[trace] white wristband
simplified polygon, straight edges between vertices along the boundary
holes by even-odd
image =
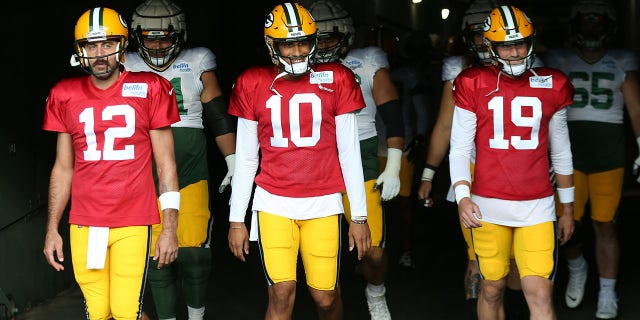
[[[423,170],[422,176],[421,179],[423,181],[432,181],[435,174],[435,170],[431,169],[433,168],[425,167]]]
[[[164,210],[169,208],[179,210],[180,206],[180,192],[176,191],[170,191],[168,192],[162,193],[159,197],[159,199],[161,210]]]
[[[574,193],[575,187],[570,187],[568,188],[557,188],[558,198],[561,204],[562,203],[570,203],[574,202]]]
[[[463,198],[467,197],[471,198],[470,190],[469,186],[465,184],[460,184],[454,188],[455,196],[456,203],[459,204],[459,203]]]

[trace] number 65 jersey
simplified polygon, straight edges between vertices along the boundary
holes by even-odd
[[[117,81],[105,90],[97,89],[89,76],[65,79],[56,84],[48,95],[42,129],[49,131],[71,134],[74,153],[74,168],[69,223],[77,225],[119,227],[160,223],[152,170],[152,148],[150,140],[150,130],[166,127],[180,120],[175,96],[171,84],[163,78],[150,72],[129,72],[123,69]]]
[[[472,67],[464,70],[454,79],[453,92],[456,108],[461,108],[474,114],[477,123],[464,123],[463,131],[475,125],[475,134],[476,158],[472,191],[479,196],[509,200],[530,200],[544,198],[554,194],[549,178],[549,133],[549,122],[555,113],[572,103],[573,87],[568,78],[558,70],[550,68],[533,68],[515,79],[500,73],[495,67]],[[454,132],[452,132],[452,149],[454,144]]]

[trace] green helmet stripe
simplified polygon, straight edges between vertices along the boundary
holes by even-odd
[[[104,9],[101,7],[97,7],[92,10],[90,14],[89,21],[89,30],[93,31],[95,30],[99,30],[100,28],[103,24],[104,23],[103,18],[103,13]]]
[[[286,24],[290,32],[295,31],[299,31],[297,30],[300,26],[300,22],[301,20],[298,11],[293,3],[284,3],[283,6],[284,12],[286,19]]]

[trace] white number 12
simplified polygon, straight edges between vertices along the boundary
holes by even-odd
[[[124,116],[126,127],[114,127],[106,129],[104,133],[104,142],[103,153],[97,149],[97,141],[95,131],[95,117],[93,108],[87,108],[80,113],[79,118],[80,122],[85,124],[84,128],[85,138],[87,145],[87,150],[84,151],[84,159],[89,161],[108,160],[125,160],[134,158],[134,145],[127,145],[121,150],[114,150],[115,139],[120,138],[130,138],[135,132],[135,112],[131,106],[127,105],[115,105],[113,106],[108,106],[103,110],[101,120],[106,121],[112,120],[114,116]]]

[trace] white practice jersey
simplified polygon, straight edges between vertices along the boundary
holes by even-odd
[[[147,71],[157,73],[170,81],[175,90],[181,120],[171,126],[173,127],[204,128],[202,121],[202,104],[200,98],[201,93],[203,89],[203,85],[200,78],[203,72],[214,70],[217,66],[215,56],[208,48],[202,47],[191,48],[183,49],[173,63],[165,70],[161,72],[156,72],[147,65],[137,52],[126,52],[125,67],[131,71]]]
[[[361,89],[365,102],[366,106],[357,113],[358,133],[360,141],[373,137],[377,135],[375,122],[376,118],[377,107],[372,96],[373,86],[373,78],[376,72],[382,68],[389,68],[389,64],[386,53],[380,47],[371,46],[369,47],[361,48],[350,50],[346,57],[342,60],[342,64],[348,67],[355,73]]]
[[[593,121],[619,124],[623,124],[624,112],[624,101],[621,90],[627,71],[638,70],[637,58],[633,52],[622,49],[611,49],[597,62],[590,64],[581,59],[572,49],[562,49],[551,50],[546,59],[549,66],[559,69],[569,77],[574,87],[574,102],[568,110],[567,121]]]

